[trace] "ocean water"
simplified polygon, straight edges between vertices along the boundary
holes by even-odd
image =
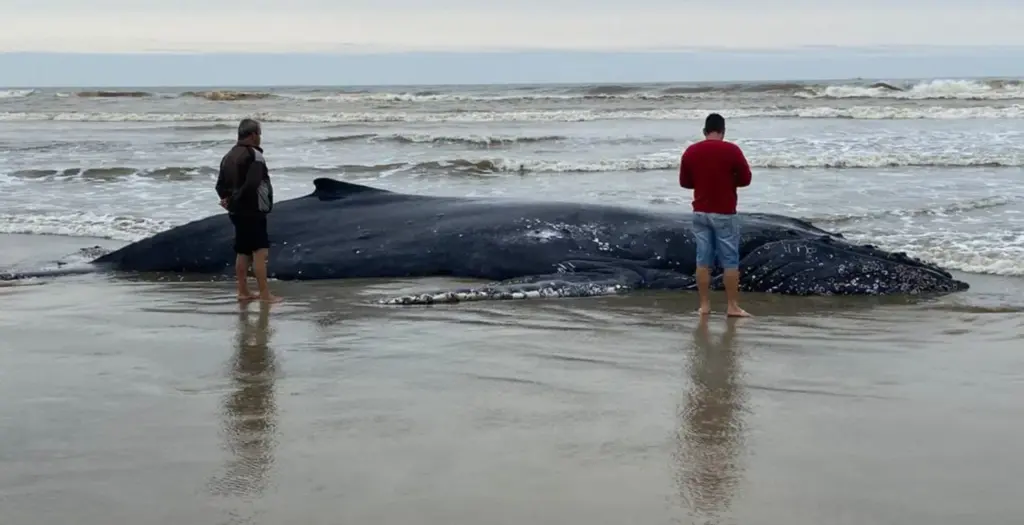
[[[728,137],[743,147],[755,172],[752,186],[741,191],[740,209],[797,215],[853,238],[928,259],[955,271],[1024,277],[1024,82],[1011,79],[928,79],[899,81],[883,80],[718,84],[327,87],[123,88],[0,89],[0,232],[98,237],[129,241],[220,211],[213,191],[217,162],[233,141],[238,119],[250,116],[264,121],[264,145],[279,200],[309,193],[314,177],[328,176],[405,192],[603,202],[648,207],[689,209],[690,194],[678,187],[676,171],[682,148],[699,138],[704,115],[715,110],[727,117]]]
[[[213,190],[216,167],[243,115],[263,119],[266,154],[281,199],[311,192],[313,177],[330,176],[406,192],[603,202],[688,211],[690,195],[677,185],[676,165],[683,146],[697,139],[705,113],[720,110],[754,166],[754,184],[741,192],[741,209],[797,215],[852,237],[937,261],[971,283],[971,291],[938,298],[809,298],[750,293],[742,299],[754,319],[697,318],[694,294],[637,294],[572,301],[496,301],[424,308],[382,308],[367,299],[457,286],[448,278],[274,283],[281,305],[239,305],[228,281],[128,279],[91,275],[0,288],[0,506],[3,525],[420,523],[425,525],[554,523],[735,524],[802,525],[884,523],[944,525],[1017,523],[1024,512],[1021,483],[1024,309],[1024,85],[1015,80],[934,80],[715,85],[313,88],[78,88],[0,91],[0,270],[39,259],[45,263],[88,246],[112,247],[221,210]]]

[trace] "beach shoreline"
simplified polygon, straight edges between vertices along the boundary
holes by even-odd
[[[0,234],[0,244],[5,248],[0,253],[0,268],[30,271],[57,267],[55,263],[81,264],[100,254],[115,250],[128,244],[129,242],[95,237],[79,237],[60,235]],[[970,287],[968,291],[951,295],[955,297],[967,297],[976,303],[989,305],[1004,304],[1011,310],[1017,306],[1015,299],[1024,292],[1024,277],[971,273],[954,270],[950,273],[957,279],[967,282]],[[388,279],[375,279],[330,280],[325,283],[376,283],[390,290],[389,284],[403,283],[403,290],[423,290],[447,284],[463,284],[483,282],[478,280],[450,278]],[[851,297],[830,298],[802,298],[812,301],[900,303],[914,298],[904,299],[899,297],[879,298]],[[182,277],[185,281],[205,281],[210,279],[204,276]],[[296,283],[300,288],[305,285],[330,287],[334,284],[310,283]],[[776,299],[762,299],[768,305]],[[342,284],[342,288],[349,288],[349,284]],[[766,294],[753,294],[755,298]],[[215,281],[226,281],[218,277]],[[642,295],[647,292],[634,292]]]
[[[368,304],[372,294],[425,286],[423,280],[392,282],[277,283],[287,303],[270,307],[237,305],[229,282],[158,282],[82,276],[0,292],[2,334],[0,492],[6,525],[213,522],[235,519],[253,523],[368,521],[472,524],[482,514],[492,523],[567,522],[617,523],[640,516],[646,523],[671,523],[721,515],[745,523],[812,524],[830,520],[953,523],[967,516],[982,523],[1005,523],[1023,510],[1012,495],[1020,460],[1016,451],[1022,387],[1012,370],[1019,365],[1020,312],[996,309],[1005,278],[957,296],[919,304],[814,298],[750,297],[751,308],[760,317],[737,324],[715,315],[702,330],[686,293],[569,300],[512,301],[437,307],[383,308]],[[15,252],[20,260],[65,253],[95,241],[54,237],[32,239]],[[965,491],[972,493],[970,512],[956,503]]]

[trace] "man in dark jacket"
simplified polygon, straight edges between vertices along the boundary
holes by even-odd
[[[240,122],[238,129],[238,141],[222,159],[216,188],[221,206],[227,209],[235,231],[234,248],[236,255],[235,268],[239,301],[258,298],[249,292],[247,284],[248,269],[251,263],[259,290],[259,299],[266,302],[276,302],[281,299],[270,293],[267,282],[267,260],[269,245],[267,218],[273,207],[273,190],[261,146],[261,126],[256,120],[245,119]]]

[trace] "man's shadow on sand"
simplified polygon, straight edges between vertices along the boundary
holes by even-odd
[[[709,327],[711,316],[700,316],[688,353],[687,371],[689,386],[680,404],[676,454],[677,464],[676,482],[682,501],[694,516],[713,521],[729,510],[741,478],[745,431],[742,415],[747,394],[739,380],[738,360],[736,344],[737,328],[752,319],[746,318],[725,318],[725,329],[717,340],[713,339]]]
[[[223,474],[211,481],[210,489],[214,494],[247,497],[260,497],[266,489],[273,461],[277,435],[277,409],[275,399],[276,362],[274,353],[269,345],[271,331],[269,327],[270,312],[274,305],[260,302],[240,304],[232,358],[228,370],[233,384],[223,403],[223,425],[224,447],[229,453]],[[259,311],[253,320],[251,309]]]

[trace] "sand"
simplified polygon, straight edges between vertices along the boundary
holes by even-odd
[[[368,303],[378,295],[446,285],[441,279],[274,284],[285,304],[239,308],[229,282],[165,282],[86,275],[42,283],[0,287],[0,504],[3,525],[415,523],[419,524],[716,523],[799,525],[842,524],[1011,524],[1024,514],[1020,437],[1024,429],[1024,284],[1020,279],[960,274],[975,287],[970,292],[931,300],[746,296],[745,305],[757,318],[730,322],[719,312],[703,326],[693,314],[693,294],[638,294],[627,297],[482,303],[433,307],[377,307]],[[53,237],[2,236],[0,267],[60,257],[100,241]]]

